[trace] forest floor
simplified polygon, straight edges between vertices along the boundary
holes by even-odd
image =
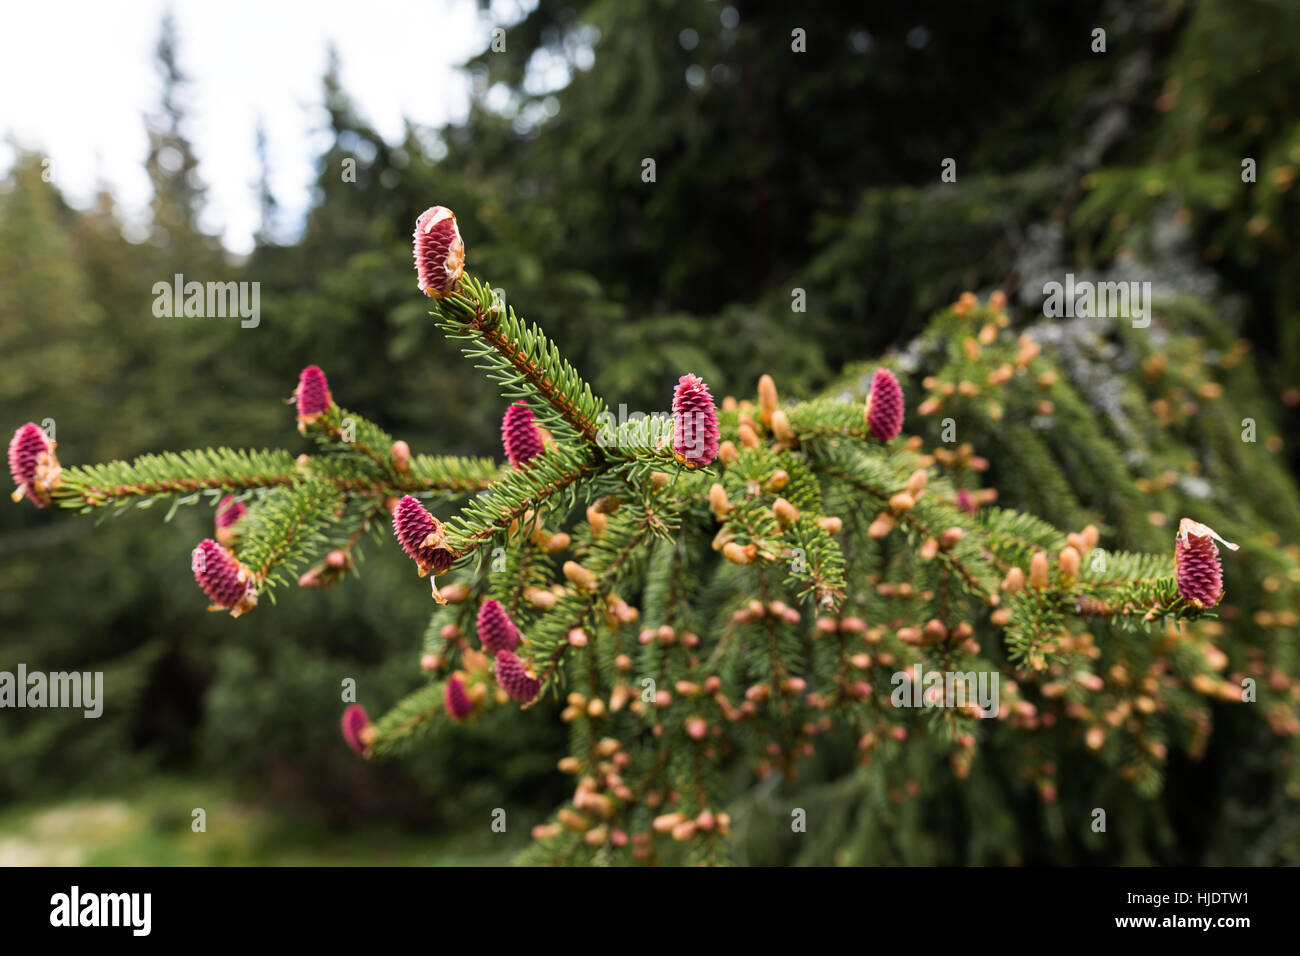
[[[221,783],[191,778],[156,777],[114,796],[10,806],[0,809],[0,866],[299,866],[380,866],[508,865],[527,838],[463,839],[380,826],[357,830],[340,830],[242,800]],[[206,831],[194,832],[189,808],[204,807]]]

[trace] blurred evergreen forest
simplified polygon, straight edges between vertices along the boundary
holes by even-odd
[[[147,242],[127,241],[112,194],[76,210],[44,176],[43,156],[24,149],[0,186],[0,416],[6,429],[51,417],[65,465],[206,445],[307,448],[285,404],[302,365],[321,364],[338,398],[423,452],[499,455],[500,396],[428,322],[410,259],[414,217],[434,202],[456,210],[473,272],[506,289],[519,314],[541,324],[613,407],[660,411],[681,372],[697,372],[720,394],[750,394],[760,373],[771,372],[785,394],[808,394],[842,380],[847,365],[904,347],[965,290],[1006,289],[1015,322],[1041,320],[1042,279],[1072,272],[1147,278],[1205,303],[1222,338],[1250,340],[1260,389],[1284,435],[1294,434],[1300,397],[1300,107],[1300,5],[1261,1],[806,5],[669,0],[644,3],[543,1],[506,32],[506,53],[486,51],[468,63],[475,99],[464,124],[435,130],[409,125],[400,142],[384,141],[351,102],[334,63],[322,81],[331,143],[320,156],[311,212],[291,241],[263,179],[263,229],[254,253],[237,262],[198,227],[204,176],[185,135],[192,118],[177,51],[196,39],[164,25],[156,54],[163,96],[149,122],[153,223]],[[127,785],[157,770],[195,769],[241,783],[258,796],[338,822],[379,814],[427,826],[450,825],[505,801],[545,808],[565,795],[554,766],[564,730],[544,713],[494,714],[397,766],[360,765],[338,737],[339,680],[353,676],[372,715],[415,687],[428,595],[395,548],[370,546],[359,582],[287,596],[238,621],[209,613],[189,571],[189,552],[213,522],[208,502],[163,516],[130,512],[101,523],[14,506],[0,508],[0,668],[104,670],[108,703],[99,721],[62,711],[5,712],[0,737],[0,802]],[[152,285],[173,277],[261,282],[261,322],[154,317]],[[538,76],[555,61],[570,64],[567,86],[539,89]],[[1241,183],[1244,157],[1258,160],[1258,182]],[[957,182],[939,182],[943,158],[956,158]],[[1106,53],[1091,52],[1093,28],[1106,28]],[[794,29],[805,30],[807,52],[792,52]],[[655,182],[642,181],[643,159],[655,160]],[[806,295],[806,312],[791,311],[795,289]]]

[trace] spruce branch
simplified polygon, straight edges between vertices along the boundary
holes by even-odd
[[[449,337],[467,342],[462,348],[467,356],[479,362],[490,378],[502,385],[506,398],[534,399],[538,413],[562,441],[565,433],[574,433],[598,449],[599,420],[606,407],[537,325],[528,326],[515,315],[513,308],[501,309],[490,288],[469,274],[462,279],[459,291],[434,304],[439,326]]]
[[[460,513],[446,522],[448,547],[458,559],[469,556],[499,535],[517,530],[520,523],[537,514],[545,504],[565,511],[573,507],[579,487],[604,472],[605,462],[585,446],[574,450],[553,445],[522,468],[508,470],[483,493],[468,503]]]
[[[79,509],[84,512],[108,505],[123,505],[142,500],[207,491],[238,492],[289,485],[301,477],[293,456],[283,451],[234,450],[219,448],[143,455],[130,462],[113,461],[102,464],[74,466],[63,469],[60,483],[51,493],[51,499],[61,507]]]
[[[291,573],[308,557],[325,549],[330,542],[325,532],[341,518],[344,498],[336,486],[326,481],[308,479],[292,485],[276,488],[261,498],[245,518],[237,554],[241,562],[253,572],[260,588],[289,583],[279,572]]]

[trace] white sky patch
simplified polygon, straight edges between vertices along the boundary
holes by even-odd
[[[342,84],[361,115],[391,142],[403,136],[403,119],[434,127],[465,117],[471,80],[457,67],[489,46],[492,20],[479,14],[475,0],[453,0],[281,3],[270,0],[174,0],[180,67],[188,76],[186,134],[193,144],[209,197],[202,224],[236,253],[248,252],[259,222],[255,136],[259,116],[266,127],[272,189],[280,206],[280,227],[296,231],[307,208],[325,121],[321,85],[330,42],[339,50]],[[102,181],[117,195],[123,214],[137,225],[146,221],[150,187],[143,165],[148,150],[144,117],[157,109],[161,84],[153,59],[166,0],[137,0],[119,5],[96,0],[58,0],[54,2],[5,4],[0,20],[0,170],[7,170],[14,159],[13,143],[50,155],[55,182],[73,204],[86,205]],[[500,12],[509,23],[524,13],[518,5],[506,2]]]

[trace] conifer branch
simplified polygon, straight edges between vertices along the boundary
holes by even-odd
[[[605,407],[569,363],[562,358],[558,349],[536,325],[528,326],[516,317],[513,308],[502,309],[493,299],[493,290],[468,274],[462,281],[459,291],[436,303],[434,312],[440,319],[439,325],[450,337],[468,342],[462,349],[467,356],[485,362],[482,366],[491,378],[502,385],[508,398],[535,398],[539,405],[539,414],[552,428],[570,430],[598,449],[599,419]]]

